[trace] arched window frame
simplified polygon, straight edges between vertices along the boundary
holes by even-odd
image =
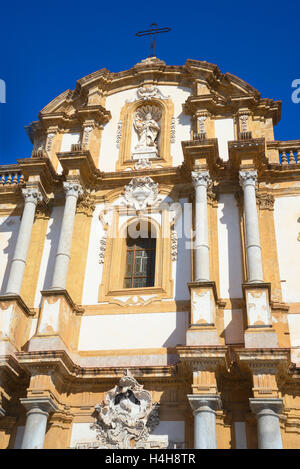
[[[120,217],[123,211],[118,207],[115,211],[113,218],[113,222],[110,228],[110,232],[116,235],[112,236],[108,233],[102,277],[102,281],[99,290],[98,302],[106,301],[114,303],[114,297],[134,295],[156,294],[158,299],[163,298],[172,298],[173,292],[171,248],[169,213],[166,211],[160,211],[162,225],[149,215],[144,215],[143,217],[131,216],[118,229]],[[141,221],[142,220],[152,224],[156,231],[156,248],[155,267],[154,286],[146,287],[128,288],[124,288],[124,278],[127,252],[126,247],[127,227],[132,223]],[[118,269],[113,259],[117,259]],[[161,230],[164,229],[164,236]]]

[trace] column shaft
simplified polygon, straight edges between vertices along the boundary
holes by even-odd
[[[64,186],[66,193],[66,199],[60,235],[56,257],[51,289],[65,289],[72,242],[73,231],[77,200],[82,191],[81,184],[65,182]]]
[[[210,181],[209,174],[207,171],[192,171],[192,177],[195,187],[195,232],[194,255],[194,282],[204,281],[208,281],[210,278],[209,245],[208,238],[208,222],[207,199],[207,187]]]
[[[283,405],[282,399],[272,398],[268,399],[250,398],[250,404],[251,410],[256,414],[257,420],[258,444],[258,449],[283,449],[280,427],[280,422],[278,413],[281,412]]]
[[[8,281],[6,289],[6,293],[20,294],[21,287],[25,268],[34,219],[37,202],[42,200],[41,192],[34,188],[26,188],[22,190],[22,192],[25,199],[25,203],[16,245],[13,257]]]
[[[216,426],[216,409],[221,408],[221,398],[217,395],[201,395],[193,394],[188,396],[189,401],[193,410],[194,418],[194,449],[217,449]]]
[[[32,409],[27,412],[27,417],[24,435],[22,444],[21,449],[43,449],[46,430],[48,416],[50,415],[46,412],[37,407]]]
[[[256,203],[255,185],[257,177],[256,171],[240,171],[240,182],[243,188],[244,194],[245,230],[246,228],[246,246],[248,270],[248,282],[256,283],[257,282],[263,282],[263,275],[261,251],[259,231],[258,217]]]

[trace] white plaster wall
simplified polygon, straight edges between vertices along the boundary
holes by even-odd
[[[228,152],[228,141],[235,140],[234,131],[234,120],[231,118],[227,118],[225,119],[219,119],[215,120],[215,138],[218,138],[219,156],[225,161],[227,161],[229,157]]]
[[[72,133],[67,133],[63,134],[61,145],[60,152],[66,152],[71,150],[71,145],[80,143],[80,132],[76,132]]]
[[[187,312],[170,312],[168,313],[122,314],[87,316],[83,316],[81,325],[78,350],[110,350],[144,348],[173,347],[179,344],[185,344],[185,334],[187,326]]]
[[[184,421],[160,421],[158,425],[151,434],[149,439],[162,441],[168,444],[180,443],[184,443]],[[75,447],[77,443],[91,442],[95,442],[97,433],[90,428],[91,423],[73,423],[72,428],[72,432],[71,436],[70,447]]]
[[[239,222],[239,217],[238,208],[233,194],[221,194],[218,205],[218,237],[219,259],[220,293],[222,298],[241,298],[243,297],[241,285],[243,281],[242,270],[241,244]],[[211,247],[212,255],[213,253],[213,247]]]
[[[20,217],[16,216],[5,216],[0,218],[0,292],[4,294],[8,280],[9,273],[10,269],[10,263],[12,259],[17,239],[20,223]]]
[[[97,440],[97,435],[96,430],[90,428],[91,426],[91,422],[87,423],[86,422],[82,423],[83,422],[79,423],[73,423],[72,427],[72,431],[70,443],[70,447],[74,448],[78,443],[91,442],[96,442]]]
[[[102,222],[99,219],[100,211],[104,208],[104,204],[99,204],[95,208],[91,225],[86,267],[83,291],[82,300],[82,304],[86,305],[97,304],[98,302],[98,295],[99,289],[102,279],[103,264],[99,264],[100,241],[105,233]]]
[[[191,244],[192,222],[192,204],[188,203],[188,199],[180,199],[179,201],[181,205],[182,211],[180,216],[175,224],[175,227],[178,239],[178,244],[177,261],[173,261],[173,277],[175,292],[175,300],[189,300],[190,297],[187,283],[191,281]]]
[[[48,224],[42,257],[41,262],[37,285],[34,303],[34,307],[40,307],[41,297],[40,291],[44,289],[50,288],[54,269],[55,259],[58,243],[64,208],[65,207],[54,207],[51,214]]]
[[[171,447],[174,447],[174,444],[181,444],[176,446],[184,447],[185,435],[185,425],[184,421],[160,421],[157,427],[153,431],[150,436],[149,440],[158,440],[163,441]]]
[[[105,106],[107,110],[110,110],[112,117],[110,121],[105,125],[103,130],[101,144],[99,159],[99,168],[103,171],[114,171],[119,151],[116,144],[117,129],[120,118],[120,112],[126,101],[134,98],[136,89],[126,90],[107,97]],[[182,109],[182,105],[191,93],[190,89],[181,87],[160,85],[158,88],[165,96],[170,96],[174,104],[174,111],[176,142],[171,145],[171,153],[173,157],[173,164],[177,166],[183,161],[183,156],[181,146],[181,140],[190,140],[190,117],[183,114]]]
[[[244,343],[244,336],[243,317],[241,308],[234,310],[224,310],[224,321],[225,343],[229,344]]]
[[[300,196],[293,196],[289,197],[279,197],[275,199],[274,211],[274,215],[276,238],[280,276],[281,280],[285,280],[283,290],[282,288],[283,301],[292,303],[295,302],[300,302],[300,290],[299,286],[300,272],[300,241],[297,240],[300,232]]]

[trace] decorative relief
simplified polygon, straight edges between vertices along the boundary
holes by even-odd
[[[149,177],[142,178],[133,178],[128,185],[124,187],[125,191],[125,203],[129,206],[133,207],[137,210],[142,210],[149,206],[153,205],[158,199],[158,183],[156,183]]]
[[[150,169],[152,166],[152,162],[147,158],[141,158],[135,163],[134,168],[135,170],[139,170]]]
[[[99,263],[101,264],[105,263],[104,262],[106,247],[107,237],[106,232],[100,240],[99,260]]]
[[[264,193],[259,193],[258,191],[256,198],[258,204],[260,209],[263,210],[274,210],[274,205],[275,199],[273,195],[272,194]]]
[[[178,250],[178,238],[177,233],[175,229],[172,229],[171,232],[171,257],[172,261],[176,261],[177,260]]]
[[[121,139],[122,133],[122,123],[121,119],[118,123],[117,127],[116,142],[116,146],[119,150],[120,146]]]
[[[213,207],[217,207],[218,203],[218,195],[215,191],[213,187],[209,187],[207,191],[207,200],[208,204],[209,204]]]
[[[49,152],[51,151],[51,147],[52,147],[53,140],[56,134],[55,132],[51,132],[47,134],[47,138],[46,151]]]
[[[199,133],[201,134],[205,134],[205,122],[207,118],[206,114],[201,116],[197,118],[199,119],[197,119],[199,123]]]
[[[84,126],[83,135],[82,144],[83,148],[86,148],[88,145],[89,138],[90,136],[91,131],[92,133],[93,127],[91,126],[86,126],[85,128]]]
[[[162,99],[164,100],[169,99],[169,96],[164,96],[161,92],[158,87],[152,85],[147,87],[143,86],[137,89],[135,95],[133,99],[127,101],[128,103],[133,102],[139,100],[143,100],[148,101],[154,98]]]
[[[97,422],[90,427],[96,430],[98,439],[100,444],[98,448],[107,449],[122,449],[164,447],[164,443],[160,442],[149,441],[149,435],[159,423],[158,408],[158,404],[152,402],[152,398],[150,392],[144,390],[142,385],[139,384],[128,370],[127,370],[119,381],[118,385],[106,393],[105,400],[95,407],[97,414]]]
[[[245,114],[238,116],[240,117],[241,125],[241,131],[243,132],[247,132],[248,128],[248,122],[249,116],[246,114]]]
[[[176,124],[174,116],[173,116],[171,120],[171,125],[170,136],[170,140],[171,144],[175,143],[176,139]]]
[[[81,196],[78,202],[76,212],[79,213],[83,213],[91,217],[95,209],[95,197],[93,197],[90,193],[86,192],[84,192],[82,198]]]

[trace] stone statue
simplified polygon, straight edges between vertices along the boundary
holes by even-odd
[[[146,105],[141,107],[136,111],[133,122],[134,122],[134,127],[138,135],[138,143],[135,148],[135,151],[142,151],[157,155],[158,145],[158,137],[160,129],[159,121],[161,117],[161,112],[159,107],[151,105]]]

